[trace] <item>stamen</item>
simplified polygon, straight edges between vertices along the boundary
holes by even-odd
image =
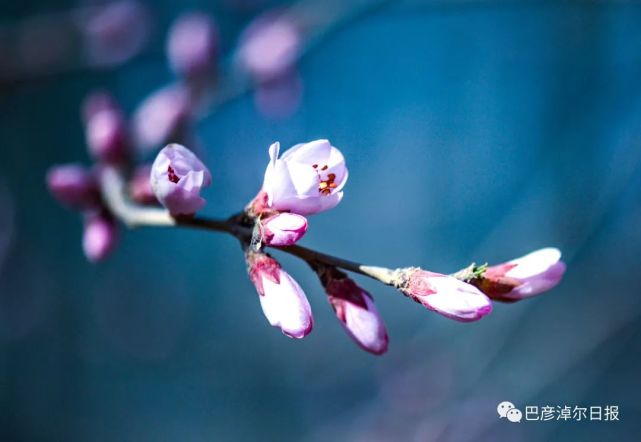
[[[175,173],[174,169],[170,166],[168,166],[168,180],[174,183],[178,183],[180,179],[180,177]]]
[[[331,189],[336,188],[337,184],[334,182],[336,178],[336,174],[332,173],[327,174],[327,179],[322,180],[319,173],[319,191],[322,195],[326,196],[331,194]],[[322,170],[326,170],[328,166],[324,166]]]

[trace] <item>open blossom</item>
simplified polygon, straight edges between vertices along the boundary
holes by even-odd
[[[269,147],[270,162],[266,170],[263,185],[263,190],[267,195],[267,203],[271,208],[281,211],[288,211],[302,215],[308,215],[324,211],[335,207],[341,200],[343,196],[343,189],[348,177],[348,173],[342,153],[327,140],[319,140],[296,145],[289,149],[279,158],[280,143],[274,143]]]
[[[464,322],[477,321],[492,311],[491,301],[485,295],[472,285],[459,280],[453,277],[420,269],[411,268],[406,270],[399,289],[405,294],[429,309],[449,318]]]
[[[342,326],[358,345],[368,352],[379,355],[387,351],[389,341],[387,332],[381,317],[370,294],[360,287],[343,273],[335,269],[325,270],[325,276],[321,276],[331,305]]]
[[[76,164],[68,164],[66,165],[52,167],[47,174],[47,184],[50,191],[59,202],[74,209],[84,210],[98,206],[100,201],[100,195],[95,177],[91,171],[83,166]]]
[[[493,299],[504,301],[515,301],[537,295],[553,288],[561,281],[566,268],[565,264],[561,259],[561,252],[555,248],[544,248],[508,262],[488,268],[483,275],[483,277],[473,281],[480,289]]]
[[[83,250],[88,260],[92,262],[98,262],[106,259],[116,246],[119,236],[118,226],[113,218],[106,214],[101,213],[97,214],[91,214],[86,217],[83,238]]]
[[[303,237],[307,230],[308,226],[306,218],[300,215],[289,213],[278,213],[260,221],[261,225],[261,237],[263,243],[272,246],[287,246],[296,243],[299,239]]]
[[[168,58],[172,68],[177,74],[192,78],[210,73],[213,69],[218,49],[218,30],[212,19],[203,13],[189,13],[178,18],[171,26],[167,43]]]
[[[151,186],[159,202],[169,210],[172,215],[190,215],[203,208],[206,202],[200,195],[201,188],[211,185],[211,174],[207,168],[190,150],[179,144],[170,144],[161,150],[153,163],[150,175]]]
[[[256,288],[264,314],[272,326],[277,327],[288,337],[299,339],[304,337],[312,331],[313,325],[313,319],[309,303],[303,291],[296,281],[287,273],[283,270],[278,262],[270,256],[264,253],[250,252],[246,256],[250,278]]]

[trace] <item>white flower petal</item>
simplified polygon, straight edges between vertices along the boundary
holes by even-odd
[[[280,273],[280,284],[275,283],[270,278],[263,277],[262,280],[264,295],[259,297],[264,314],[272,326],[278,327],[288,336],[295,338],[302,338],[310,332],[313,325],[310,305],[303,291],[296,281],[288,274],[281,270]]]
[[[517,279],[522,279],[531,277],[546,272],[548,269],[559,261],[561,257],[561,251],[555,248],[545,248],[533,252],[509,262],[509,264],[516,264],[516,266],[506,272],[506,276]]]

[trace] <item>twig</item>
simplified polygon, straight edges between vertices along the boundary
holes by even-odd
[[[233,217],[227,220],[197,217],[174,217],[164,208],[142,206],[130,200],[127,193],[126,181],[121,170],[114,167],[105,167],[100,173],[100,183],[101,191],[105,204],[113,215],[129,227],[185,227],[209,230],[233,235],[242,243],[248,243],[252,234],[252,229],[237,222],[238,217]],[[297,245],[283,247],[272,247],[299,258],[310,264],[321,263],[364,275],[391,286],[395,278],[395,271],[384,267],[368,266],[326,254]]]

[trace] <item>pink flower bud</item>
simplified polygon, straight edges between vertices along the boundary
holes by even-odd
[[[87,259],[91,262],[98,262],[107,258],[116,246],[119,236],[118,226],[111,216],[103,214],[92,214],[86,218],[83,237],[83,249]]]
[[[262,236],[262,241],[266,244],[272,246],[287,246],[292,245],[305,235],[308,225],[306,218],[300,215],[289,213],[280,213],[261,220]]]
[[[82,106],[81,113],[82,119],[85,124],[95,115],[103,110],[118,109],[118,106],[113,96],[109,92],[103,91],[95,91],[85,96]]]
[[[269,206],[275,210],[288,211],[302,215],[308,215],[324,211],[335,207],[341,200],[343,196],[342,190],[348,178],[348,173],[342,153],[326,140],[318,140],[312,142],[295,145],[278,158],[280,147],[278,142],[271,145],[269,149],[270,161],[265,173],[263,191],[267,193]]]
[[[561,281],[566,268],[565,263],[560,260],[561,252],[555,248],[545,248],[533,252],[527,255],[499,265],[489,267],[481,277],[471,281],[493,299],[507,302],[519,300],[540,294],[553,288]]]
[[[295,63],[300,51],[300,35],[295,25],[284,17],[279,17],[272,13],[268,13],[259,17],[251,23],[241,35],[237,58],[241,66],[259,82],[271,80],[287,73]]]
[[[309,303],[303,291],[296,281],[287,273],[283,271],[279,263],[267,254],[251,252],[247,254],[248,271],[250,278],[257,290],[263,312],[271,325],[280,329],[288,337],[299,339],[304,337],[312,331],[313,325],[313,319]]]
[[[136,169],[129,183],[129,192],[132,200],[141,204],[147,205],[158,204],[158,201],[151,186],[150,178],[151,170],[151,165],[143,165]]]
[[[149,150],[157,148],[166,143],[178,141],[182,138],[191,114],[191,100],[188,92],[183,86],[175,84],[161,89],[153,93],[142,102],[133,115],[132,131],[137,145],[144,150]]]
[[[141,2],[133,0],[118,0],[88,10],[89,14],[84,13],[78,15],[78,25],[83,34],[82,42],[85,46],[86,55],[91,64],[103,66],[114,66],[125,62],[140,52],[147,43],[150,31],[150,20],[149,13],[145,5]]]
[[[100,201],[100,195],[97,183],[92,173],[86,168],[80,165],[74,164],[52,167],[47,174],[47,184],[50,191],[55,198],[60,202],[65,205],[75,209],[84,210],[98,206]]]
[[[218,30],[212,19],[203,13],[190,13],[178,18],[172,25],[169,34],[167,45],[168,58],[172,68],[176,74],[191,78],[211,74],[213,70],[218,49]]]
[[[109,163],[116,163],[124,161],[128,158],[128,153],[126,123],[119,109],[115,108],[106,108],[96,112],[87,120],[85,129],[87,146],[92,157],[99,161]]]
[[[387,350],[389,341],[387,331],[370,294],[364,290],[342,272],[335,269],[327,269],[322,273],[321,278],[326,289],[331,306],[344,329],[360,347],[369,352],[377,355],[384,354]]]
[[[427,308],[449,318],[464,322],[475,321],[490,313],[492,309],[491,301],[485,295],[472,285],[459,280],[453,277],[427,271],[420,269],[412,268],[406,270],[399,288],[402,292]]]
[[[207,168],[190,150],[179,144],[170,144],[161,150],[153,163],[150,175],[151,186],[158,201],[169,210],[172,215],[191,215],[203,208],[206,202],[200,195],[201,188],[211,185],[211,174]]]

